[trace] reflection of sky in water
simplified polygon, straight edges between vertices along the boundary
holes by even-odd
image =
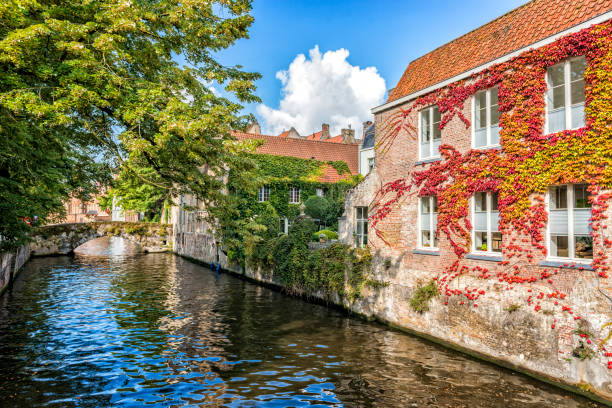
[[[29,406],[36,405],[93,407],[110,406],[138,407],[145,406],[314,407],[319,406],[562,407],[589,407],[595,404],[502,369],[482,363],[381,326],[349,318],[336,311],[309,304],[223,274],[219,275],[170,254],[143,254],[131,243],[118,238],[105,238],[82,245],[74,258],[63,257],[35,259],[26,266],[12,290],[0,299],[0,400],[7,406]]]

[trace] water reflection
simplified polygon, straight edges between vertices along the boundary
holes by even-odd
[[[29,263],[10,292],[0,298],[0,401],[7,406],[152,406],[267,406],[498,407],[590,407],[596,404],[497,367],[485,364],[387,328],[347,317],[336,311],[300,301],[226,275],[220,275],[169,254],[143,254],[133,250],[128,242],[115,238],[92,243],[74,257],[36,259]]]

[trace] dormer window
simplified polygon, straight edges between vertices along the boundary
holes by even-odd
[[[474,99],[474,109],[473,124],[474,122],[473,146],[476,148],[499,145],[499,121],[498,98],[498,87],[493,88],[481,91],[475,94]]]
[[[438,106],[433,106],[420,111],[419,117],[420,129],[419,133],[420,149],[419,148],[420,159],[425,159],[439,157],[439,147],[441,143],[441,131],[439,127],[441,119],[441,117]]]
[[[547,105],[547,133],[553,133],[565,130],[582,128],[585,124],[585,119],[584,104],[585,100],[584,81],[584,73],[586,65],[586,61],[585,57],[579,57],[562,62],[549,68],[547,74],[547,79],[548,89],[546,101]]]

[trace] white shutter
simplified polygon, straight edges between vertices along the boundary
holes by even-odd
[[[574,209],[574,235],[585,235],[590,234],[589,221],[591,217],[591,213],[590,209]]]

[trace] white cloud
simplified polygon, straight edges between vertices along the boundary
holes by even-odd
[[[282,83],[282,98],[278,109],[271,108],[263,104],[258,105],[257,112],[262,120],[264,133],[275,135],[294,126],[302,136],[321,130],[321,123],[329,123],[332,136],[339,134],[341,128],[346,128],[349,123],[356,131],[356,136],[360,138],[362,121],[372,120],[370,109],[382,103],[386,88],[384,79],[379,75],[375,67],[362,68],[350,64],[347,60],[350,51],[343,49],[322,53],[316,45],[309,53],[309,59],[303,54],[297,55],[290,65],[288,70],[277,72],[276,76]]]

